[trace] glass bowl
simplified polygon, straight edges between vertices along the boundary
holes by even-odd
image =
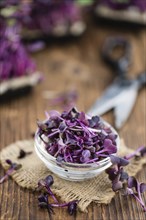
[[[36,132],[35,139],[35,149],[36,153],[38,156],[46,166],[48,169],[61,178],[71,181],[83,181],[94,177],[101,173],[112,165],[110,158],[111,157],[108,157],[95,163],[81,164],[74,163],[62,162],[60,163],[56,161],[56,158],[51,155],[45,150],[45,146],[43,142],[40,138],[38,134],[38,132]],[[113,133],[117,135],[116,143],[117,147],[117,151],[118,151],[120,143],[119,135],[118,134],[114,128],[111,125],[104,121],[104,124],[109,127],[110,127]]]

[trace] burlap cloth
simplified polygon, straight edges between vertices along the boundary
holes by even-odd
[[[0,161],[4,169],[8,169],[8,165],[5,162],[6,159],[10,159],[14,162],[17,162],[23,165],[21,169],[13,173],[12,177],[19,186],[30,189],[34,190],[36,189],[38,180],[45,177],[50,174],[54,176],[54,183],[52,187],[53,192],[59,196],[60,196],[61,200],[66,201],[70,201],[75,199],[79,199],[79,207],[81,211],[86,211],[87,206],[92,202],[101,203],[105,204],[110,203],[111,199],[113,198],[115,194],[111,188],[111,183],[108,178],[106,173],[103,173],[94,178],[93,179],[81,182],[73,182],[64,180],[51,173],[46,167],[40,160],[37,156],[34,150],[34,140],[25,140],[19,141],[10,145],[3,149],[0,153]],[[138,160],[132,160],[126,168],[126,172],[127,171],[129,175],[135,175],[141,169],[143,164],[146,163],[145,158]],[[132,150],[128,148],[124,145],[123,141],[121,141],[121,147],[120,145],[119,155],[122,156],[126,155],[132,152]],[[32,154],[28,155],[22,159],[17,159],[20,149],[24,149],[26,151],[32,151]]]

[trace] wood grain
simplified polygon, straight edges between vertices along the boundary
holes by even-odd
[[[106,37],[110,35],[121,35],[127,37],[133,46],[132,64],[129,70],[129,76],[134,77],[141,71],[146,69],[146,30],[142,29],[108,26],[104,26],[90,21],[88,29],[82,37],[74,39],[48,41],[48,46],[44,51],[37,53],[33,56],[37,63],[38,69],[44,73],[45,77],[44,82],[36,87],[33,92],[27,96],[4,103],[0,105],[0,149],[11,143],[20,139],[30,138],[36,127],[36,118],[44,119],[44,111],[52,108],[48,100],[43,98],[43,91],[54,91],[63,92],[71,88],[76,88],[79,94],[77,105],[78,109],[87,111],[96,98],[101,95],[104,89],[112,82],[114,75],[110,69],[106,66],[101,58],[100,53],[101,48]],[[49,219],[47,211],[39,210],[37,202],[37,194],[20,188],[10,179],[0,186],[0,196],[1,200],[0,209],[0,220],[45,220]],[[76,216],[71,217],[67,214],[65,209],[57,209],[54,216],[51,216],[53,220],[136,220],[142,220],[146,219],[146,215],[142,211],[140,206],[135,202],[133,198],[128,198],[117,194],[109,205],[91,204],[88,209],[88,213],[82,213],[78,212]],[[124,138],[127,145],[135,149],[141,145],[146,144],[146,91],[144,88],[139,94],[136,104],[130,117],[124,127],[119,132],[120,136]],[[146,165],[138,175],[138,179],[146,183]],[[109,121],[113,126],[114,122],[113,112],[110,112],[103,116],[105,120]],[[1,167],[0,172],[1,177],[4,173]],[[146,192],[143,197],[146,203]],[[59,106],[55,109],[62,110]]]

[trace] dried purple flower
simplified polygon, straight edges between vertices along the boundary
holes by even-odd
[[[61,208],[66,207],[68,208],[68,213],[71,215],[75,214],[77,209],[77,202],[79,201],[75,200],[67,203],[49,203],[49,201],[48,194],[44,194],[42,195],[41,195],[38,197],[39,205],[40,208],[44,208],[48,210],[48,212],[50,215],[55,213],[54,212],[53,208],[58,208],[56,207],[60,208],[59,207]]]
[[[116,164],[119,166],[117,167],[124,166],[125,166],[129,164],[129,161],[127,159],[119,157],[112,155],[110,157],[112,164]]]
[[[51,196],[56,203],[58,203],[58,200],[57,199],[50,188],[50,187],[54,182],[53,177],[50,175],[48,176],[44,179],[39,180],[38,185],[39,189],[45,188],[45,189],[50,196],[51,194]]]
[[[77,201],[72,201],[74,202],[70,202],[68,206],[68,213],[71,215],[76,214],[77,205]]]
[[[146,206],[143,201],[141,195],[145,190],[146,192],[146,184],[144,183],[139,183],[136,179],[135,177],[129,177],[128,180],[128,184],[127,191],[125,192],[129,192],[130,190],[130,195],[132,195],[140,204],[145,212],[146,212]],[[133,189],[133,188],[135,188],[136,194]]]
[[[103,149],[101,151],[97,151],[96,154],[98,155],[102,153],[102,154],[105,153],[109,154],[109,155],[117,152],[117,148],[112,142],[110,139],[104,139],[103,145]]]
[[[9,168],[6,172],[6,174],[2,177],[0,179],[0,184],[4,182],[13,172],[13,171],[17,170],[21,168],[21,164],[13,163],[11,160],[7,159],[6,162],[9,166]]]
[[[48,210],[49,215],[54,214],[53,208],[55,207],[59,207],[63,208],[64,207],[68,207],[68,212],[71,216],[72,215],[76,213],[77,205],[78,201],[76,200],[66,203],[59,203],[55,196],[51,190],[50,187],[54,182],[53,177],[50,175],[48,176],[44,179],[39,180],[38,185],[39,189],[41,189],[45,188],[47,193],[42,194],[38,197],[39,205],[40,208],[44,208]],[[51,196],[55,202],[56,203],[49,203],[49,195],[51,195]]]
[[[55,204],[51,203],[50,205],[53,207],[59,207],[63,208],[64,207],[68,207],[68,213],[71,215],[76,214],[78,200],[76,200],[66,203]]]
[[[10,26],[4,25],[2,22],[2,28],[0,31],[0,46],[1,44],[0,51],[0,80],[7,80],[12,78],[19,77],[32,74],[35,70],[35,66],[34,62],[30,59],[20,39],[20,26],[19,26],[15,24],[14,26]],[[0,26],[2,21],[0,19]]]
[[[19,154],[17,158],[20,159],[21,159],[27,156],[28,155],[32,154],[32,152],[27,152],[22,149],[20,149]]]
[[[129,160],[133,158],[137,158],[142,157],[146,155],[146,147],[144,146],[142,146],[140,147],[132,153],[124,157],[125,159]]]
[[[117,157],[112,155],[110,156],[113,166],[107,169],[106,172],[108,175],[112,183],[112,187],[113,191],[121,191],[125,194],[123,195],[131,195],[139,202],[142,207],[144,211],[146,211],[146,207],[142,199],[141,195],[145,190],[146,192],[146,184],[144,183],[139,183],[136,179],[135,177],[129,177],[129,175],[124,171],[123,166],[124,166],[128,165],[129,161],[128,160],[134,157],[138,152],[141,156],[142,158],[145,154],[145,147],[140,147],[133,153],[123,158]]]
[[[48,196],[48,194],[44,194],[46,193],[43,194],[38,197],[39,204],[38,204],[40,208],[42,208],[47,209],[47,210],[49,214],[49,215],[54,214],[53,208],[52,207],[49,203]]]

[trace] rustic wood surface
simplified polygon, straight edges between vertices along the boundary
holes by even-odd
[[[100,54],[101,47],[106,37],[110,35],[118,35],[127,36],[133,47],[132,64],[129,70],[129,76],[134,77],[146,68],[146,30],[128,27],[114,26],[103,26],[90,21],[87,32],[81,37],[76,39],[56,40],[48,42],[48,47],[41,52],[37,53],[33,56],[37,63],[38,69],[45,74],[45,78],[44,82],[36,87],[30,95],[4,103],[0,105],[0,148],[2,149],[7,145],[18,140],[29,139],[31,135],[36,129],[36,118],[44,119],[44,111],[52,108],[48,100],[43,97],[43,91],[54,92],[63,92],[73,88],[77,90],[79,95],[77,105],[79,110],[87,111],[96,98],[101,95],[105,88],[112,82],[114,75],[108,66],[102,61]],[[1,211],[0,216],[0,220],[45,220],[50,218],[46,210],[39,210],[37,202],[37,194],[27,190],[22,189],[11,179],[0,186],[0,196],[1,202],[0,207]],[[88,213],[77,212],[76,217],[71,217],[67,214],[65,209],[56,209],[55,215],[51,217],[54,220],[102,220],[145,220],[146,216],[139,205],[131,198],[127,198],[117,194],[109,205],[91,204],[88,209]],[[146,91],[144,88],[139,94],[136,104],[130,117],[126,124],[119,132],[120,136],[123,137],[127,145],[134,149],[141,145],[146,144]],[[109,112],[102,117],[114,126],[114,119],[113,112]],[[137,176],[140,181],[146,181],[146,165]],[[0,176],[4,175],[4,171],[1,166],[0,171]],[[146,192],[143,198],[146,203]],[[57,106],[56,109],[61,110],[61,107]]]

